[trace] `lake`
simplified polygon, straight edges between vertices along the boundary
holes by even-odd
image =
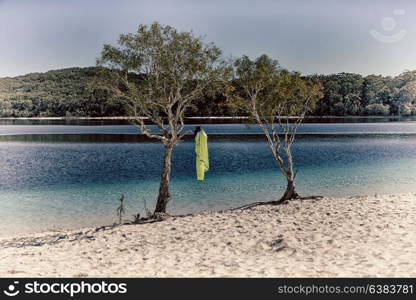
[[[124,194],[126,207],[126,220],[131,219],[133,214],[144,213],[144,201],[150,210],[154,208],[164,148],[160,143],[137,140],[137,128],[129,125],[87,123],[83,125],[63,125],[58,123],[51,125],[27,123],[23,124],[0,123],[0,235],[11,235],[19,233],[110,224],[116,220],[116,210],[119,198]],[[342,196],[412,192],[416,194],[416,122],[380,122],[376,123],[304,123],[298,132],[302,134],[296,141],[293,150],[298,173],[297,180],[298,191],[303,195]],[[194,146],[191,139],[180,144],[174,150],[171,187],[172,199],[168,207],[170,213],[189,213],[205,210],[225,209],[256,201],[278,199],[284,191],[285,181],[279,172],[266,143],[256,126],[247,127],[242,124],[209,124],[203,125],[209,136],[210,171],[206,175],[206,180],[200,183],[196,179],[194,164]],[[188,125],[191,130],[196,125]]]

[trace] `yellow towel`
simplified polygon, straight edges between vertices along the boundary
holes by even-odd
[[[197,179],[201,181],[204,180],[204,175],[209,169],[208,148],[207,142],[208,138],[206,133],[202,130],[200,131],[199,131],[195,137],[195,145],[196,161],[196,165]]]

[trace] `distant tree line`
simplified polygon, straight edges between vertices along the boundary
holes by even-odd
[[[43,73],[34,73],[12,78],[0,78],[0,116],[5,117],[57,117],[90,116],[94,117],[105,116],[121,116],[126,115],[122,104],[114,100],[109,102],[105,94],[92,93],[88,91],[87,84],[97,74],[97,68],[93,67],[85,68],[72,68],[50,71]]]
[[[71,68],[31,74],[10,78],[0,78],[0,117],[65,117],[88,116],[94,117],[111,116],[126,116],[127,114],[122,102],[109,97],[105,92],[90,92],[87,86],[90,81],[98,72],[98,67],[89,67],[85,68]],[[393,115],[397,116],[416,115],[416,71],[407,71],[395,77],[375,75],[363,76],[357,74],[345,73],[307,76],[319,80],[324,88],[324,97],[317,104],[315,109],[309,114],[316,116],[356,116],[377,115],[384,116]],[[236,114],[232,107],[228,105],[226,98],[222,93],[206,93],[189,108],[188,116],[231,116]]]
[[[318,104],[313,114],[319,116],[327,115],[336,116],[394,115],[416,115],[416,71],[407,71],[395,77],[385,77],[378,75],[371,75],[364,77],[357,74],[344,73],[329,75],[319,75],[313,76],[320,80],[324,87],[324,97]]]

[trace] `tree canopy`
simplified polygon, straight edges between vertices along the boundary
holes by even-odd
[[[180,32],[172,27],[154,23],[150,25],[140,25],[136,33],[121,34],[117,46],[109,45],[104,45],[98,64],[100,71],[96,79],[91,85],[91,90],[106,93],[113,99],[123,99],[129,115],[137,117],[145,117],[158,126],[161,135],[151,134],[141,118],[135,120],[140,124],[143,133],[166,142],[176,144],[182,134],[184,114],[189,111],[195,101],[201,98],[209,87],[213,86],[215,82],[221,80],[225,65],[221,59],[221,50],[211,43],[204,43],[200,37],[194,36],[192,32]]]

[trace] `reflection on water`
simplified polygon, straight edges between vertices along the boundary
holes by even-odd
[[[93,135],[73,135],[74,141],[55,135],[49,136],[49,140],[35,140],[37,136],[29,136],[31,143],[13,140],[0,142],[0,235],[26,231],[35,231],[55,228],[87,226],[114,222],[118,198],[124,193],[127,207],[127,218],[138,212],[143,212],[143,199],[147,199],[147,206],[153,207],[157,192],[164,147],[159,143],[140,141],[131,143],[130,135],[115,136],[122,139],[114,142],[114,136],[102,134],[94,144]],[[294,146],[294,155],[298,172],[298,190],[304,195],[344,196],[362,194],[416,192],[416,136],[393,135],[381,136],[368,135],[364,136],[334,136],[318,137],[306,136],[297,140]],[[174,150],[172,177],[172,200],[169,205],[169,210],[174,213],[194,212],[203,209],[223,209],[263,199],[277,199],[284,190],[284,178],[277,172],[277,167],[263,138],[227,137],[215,138],[212,134],[209,143],[211,168],[204,182],[199,182],[195,179],[193,142],[186,141],[178,145]],[[122,143],[124,138],[130,143]]]
[[[100,125],[98,126],[107,125],[130,125],[130,121],[119,118],[110,119],[94,118],[85,119],[79,118],[59,118],[37,119],[30,119],[19,118],[15,119],[7,118],[0,118],[0,125],[68,125],[89,126]],[[309,117],[305,118],[304,123],[368,123],[391,122],[401,122],[416,121],[416,116],[380,116],[376,117]],[[219,117],[210,118],[204,117],[194,117],[190,118],[185,118],[185,124],[225,124],[246,123],[246,120],[242,118],[233,118],[227,117],[223,118]]]
[[[121,135],[138,135],[139,131],[137,127],[130,125],[107,125],[103,126],[93,125],[89,126],[67,125],[0,125],[0,135],[3,140],[9,140],[12,138],[4,138],[4,136],[11,135],[39,135],[52,134],[57,135],[66,134],[70,134],[74,135],[78,134],[112,135],[116,134]],[[298,134],[318,134],[322,135],[329,134],[333,135],[336,134],[416,134],[416,122],[390,122],[386,123],[337,123],[301,124],[298,129]],[[261,129],[256,125],[234,124],[206,124],[202,126],[209,135],[239,135],[262,134]],[[185,126],[185,130],[191,133],[197,124],[190,124]],[[159,132],[154,126],[149,126],[155,132]]]

